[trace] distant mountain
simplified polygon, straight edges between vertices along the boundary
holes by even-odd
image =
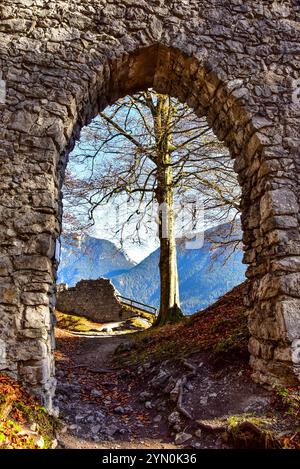
[[[117,289],[122,295],[154,306],[159,306],[159,248],[137,265],[127,257],[125,253],[117,248],[111,241],[86,236],[78,239],[62,238],[61,260],[58,272],[58,282],[72,286],[82,279],[95,279],[99,277],[110,278]],[[246,266],[242,264],[242,254],[241,246],[230,255],[231,248],[215,248],[211,240],[219,241],[225,238],[231,228],[227,223],[206,231],[203,247],[199,249],[187,249],[184,241],[177,241],[177,254],[181,304],[184,313],[189,314],[204,308],[245,279]],[[231,239],[239,239],[241,235],[241,230],[238,224],[231,235]]]
[[[218,247],[213,249],[214,245],[211,240],[220,241],[229,233],[230,225],[226,224],[205,232],[205,239],[202,249],[187,249],[183,241],[177,242],[177,257],[180,289],[181,307],[187,315],[207,306],[245,279],[246,266],[242,264],[243,253],[240,247],[234,251],[230,247],[224,248]],[[155,306],[159,307],[159,271],[158,267],[159,257],[159,248],[139,264],[122,274],[110,276],[113,283],[122,295]],[[239,224],[230,236],[232,240],[240,238],[241,232]]]
[[[135,266],[134,262],[128,258],[124,252],[116,247],[115,244],[107,240],[94,238],[95,237],[87,236],[73,238],[70,236],[62,237],[61,259],[58,271],[58,283],[65,283],[69,286],[74,286],[80,279],[96,279],[100,277],[108,277],[116,275],[122,275],[131,268]]]

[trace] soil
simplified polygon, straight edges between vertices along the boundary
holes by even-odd
[[[118,345],[124,342],[124,336],[80,337],[66,331],[57,329],[57,377],[58,381],[57,396],[57,403],[60,409],[60,418],[66,424],[59,436],[60,447],[67,448],[97,448],[101,449],[128,448],[175,448],[166,428],[161,425],[157,429],[153,429],[153,423],[150,416],[150,412],[145,411],[145,407],[139,402],[137,392],[131,392],[132,381],[130,372],[123,370],[114,370],[112,363],[113,354]],[[117,407],[122,407],[125,412],[121,413],[116,412]],[[97,392],[102,394],[97,397]]]
[[[58,385],[56,397],[64,427],[59,436],[59,447],[72,448],[129,448],[161,449],[166,448],[228,448],[233,447],[264,448],[269,447],[300,448],[299,420],[300,416],[300,386],[281,390],[268,390],[253,382],[249,365],[247,317],[242,300],[247,291],[247,284],[242,284],[225,295],[210,307],[177,324],[128,334],[116,335],[117,331],[80,334],[60,329],[56,329],[57,341],[56,361]]]
[[[165,393],[161,391],[165,383],[158,384],[153,387],[151,383],[159,371],[168,373],[175,382],[185,371],[173,363],[164,363],[158,367],[143,366],[133,371],[129,368],[117,369],[113,358],[115,349],[124,341],[124,336],[80,337],[62,330],[57,330],[57,366],[58,388],[57,395],[61,418],[65,424],[59,438],[60,447],[69,448],[150,448],[154,449],[187,447],[206,448],[222,448],[227,446],[218,435],[205,432],[195,434],[199,428],[197,420],[240,414],[246,412],[257,415],[265,414],[272,404],[273,394],[265,390],[251,381],[247,365],[239,366],[235,363],[223,368],[212,362],[208,353],[194,354],[188,361],[197,370],[197,374],[190,380],[184,394],[184,406],[192,416],[192,421],[181,417],[177,428],[171,428],[168,420],[174,409],[174,402],[164,399]],[[179,446],[174,443],[175,435],[183,432],[193,437]],[[140,399],[141,393],[149,392],[149,400]]]

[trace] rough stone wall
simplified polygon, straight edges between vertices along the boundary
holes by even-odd
[[[62,0],[45,2],[40,0],[2,0],[0,7],[0,156],[1,160],[0,175],[0,369],[19,379],[44,401],[49,410],[55,387],[53,359],[53,318],[57,241],[60,231],[62,208],[60,192],[68,156],[80,131],[98,112],[124,95],[151,87],[187,102],[198,115],[205,115],[218,137],[226,142],[231,152],[242,189],[242,220],[244,232],[245,255],[250,283],[249,295],[245,299],[249,309],[250,347],[254,378],[262,382],[293,382],[299,376],[300,348],[300,299],[299,160],[300,114],[299,97],[300,9],[298,0],[273,1],[268,0]]]
[[[118,321],[125,319],[120,302],[117,299],[115,289],[110,280],[101,278],[96,280],[82,280],[73,287],[58,291],[56,309],[64,313],[77,315],[78,316],[84,316],[95,322],[101,322]]]

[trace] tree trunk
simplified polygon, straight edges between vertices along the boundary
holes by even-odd
[[[170,117],[169,102],[167,97],[163,96],[158,99],[157,108],[156,124],[155,128],[158,151],[157,160],[157,176],[156,199],[159,205],[159,214],[158,212],[159,224],[160,258],[159,262],[160,280],[160,308],[158,317],[155,325],[162,325],[176,322],[183,317],[180,307],[178,278],[177,259],[175,232],[175,221],[173,191],[173,179],[172,158],[170,150],[169,152],[171,138],[169,134],[168,121]]]
[[[182,313],[180,309],[179,290],[178,279],[177,258],[175,234],[175,225],[173,201],[173,191],[170,187],[166,187],[162,192],[159,198],[159,230],[160,252],[159,268],[160,276],[160,308],[157,320],[155,325],[163,325],[167,323],[177,322],[182,317]]]

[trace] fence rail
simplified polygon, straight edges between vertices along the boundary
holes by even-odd
[[[130,298],[125,297],[120,295],[117,295],[117,297],[120,301],[121,303],[129,305],[135,308],[148,313],[152,314],[156,316],[158,315],[158,309],[153,306],[134,300]]]

